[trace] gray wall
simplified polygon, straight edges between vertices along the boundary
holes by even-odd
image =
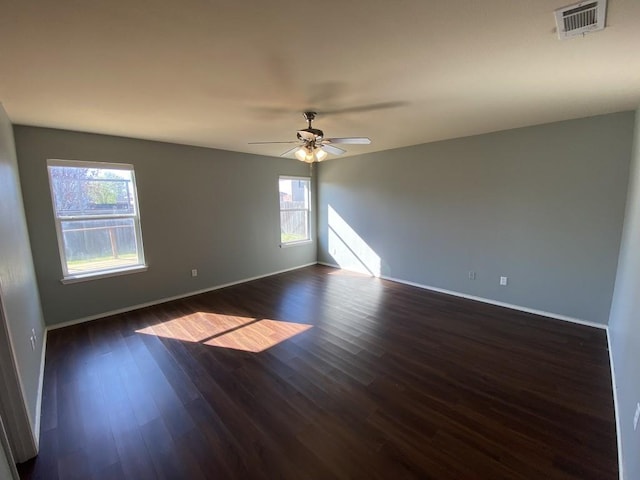
[[[633,431],[633,419],[637,402],[640,402],[640,108],[636,113],[635,138],[625,219],[609,326],[609,332],[613,365],[615,375],[622,447],[623,462],[626,479],[640,479],[640,423],[637,431]]]
[[[202,148],[100,135],[22,126],[15,126],[15,134],[25,206],[45,320],[48,325],[79,319],[245,279],[299,266],[316,261],[316,243],[280,249],[278,174],[309,176],[309,166],[295,160],[266,157]],[[134,164],[136,174],[145,254],[149,268],[146,272],[79,283],[63,285],[46,166],[48,158]],[[191,268],[198,268],[199,277],[191,278]]]
[[[27,460],[29,453],[33,455],[35,451],[30,452],[19,439],[24,435],[30,438],[34,447],[36,443],[38,418],[37,403],[40,380],[40,368],[43,349],[44,326],[31,253],[21,193],[12,126],[3,108],[0,105],[0,298],[1,302],[0,325],[0,373],[2,377],[0,396],[0,405],[9,411],[3,415],[16,458],[20,461]],[[35,329],[38,340],[34,351],[30,342],[31,329]],[[22,408],[23,403],[27,411]]]
[[[0,446],[0,478],[6,480],[13,478],[13,473],[10,466],[9,461],[1,445]]]
[[[319,167],[319,230],[318,261],[356,267],[363,263],[375,271],[375,256],[379,257],[380,273],[384,276],[592,322],[607,324],[610,308],[623,221],[634,121],[632,111],[439,142],[325,162]],[[501,275],[509,277],[508,287],[498,286]],[[477,272],[476,281],[467,278],[470,270]]]
[[[1,416],[0,417],[0,479],[5,480],[11,480],[13,479],[18,480],[19,478],[14,462],[15,462],[9,446],[9,443]]]

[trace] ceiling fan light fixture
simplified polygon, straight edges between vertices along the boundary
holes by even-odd
[[[312,149],[310,146],[302,146],[297,150],[295,152],[295,157],[299,160],[308,163],[312,163],[326,159],[327,153],[322,149],[318,147]]]
[[[299,149],[295,151],[295,156],[298,160],[303,161],[305,161],[307,153],[307,149],[304,147],[300,147]]]
[[[321,148],[316,148],[314,151],[315,156],[317,160],[317,161],[321,161],[326,160],[328,153]]]
[[[314,162],[315,158],[314,152],[307,147],[305,146],[301,146],[295,153],[295,157],[299,160],[307,163],[311,163]]]

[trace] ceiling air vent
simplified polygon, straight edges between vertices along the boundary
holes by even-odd
[[[554,11],[555,15],[559,39],[564,39],[591,32],[604,29],[605,25],[606,5],[606,0],[599,0],[595,1],[586,1],[564,7]]]

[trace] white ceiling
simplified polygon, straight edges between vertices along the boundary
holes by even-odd
[[[632,109],[640,105],[640,0],[609,0],[606,30],[560,42],[555,33],[554,11],[572,0],[341,0],[311,2],[306,0],[151,0],[69,1],[4,1],[0,17],[0,99],[13,123],[102,133],[276,156],[288,148],[284,145],[247,145],[249,141],[295,140],[295,131],[306,126],[300,113],[309,108],[321,113],[313,125],[329,136],[370,136],[373,144],[348,146],[350,155],[529,125]],[[322,112],[351,108],[351,112],[322,116]]]

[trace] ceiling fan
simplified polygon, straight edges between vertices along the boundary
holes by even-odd
[[[280,156],[285,157],[294,154],[298,160],[308,163],[325,160],[328,154],[341,155],[347,151],[334,145],[335,144],[371,144],[371,139],[364,137],[324,138],[323,131],[312,127],[312,121],[316,118],[317,112],[308,111],[303,113],[304,118],[308,123],[308,127],[297,131],[297,141],[272,142],[250,142],[250,144],[255,144],[296,143],[297,145],[281,154]]]

